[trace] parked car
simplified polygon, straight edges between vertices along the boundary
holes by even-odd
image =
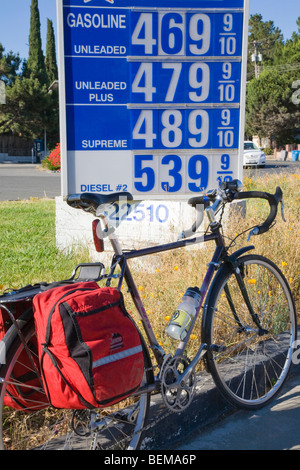
[[[244,167],[251,166],[264,167],[266,163],[266,156],[262,149],[258,148],[254,142],[250,141],[245,141],[244,144],[244,148],[243,165]]]

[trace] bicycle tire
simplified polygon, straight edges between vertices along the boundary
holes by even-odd
[[[205,361],[216,385],[224,397],[236,407],[247,409],[258,409],[266,405],[279,393],[289,374],[292,363],[293,346],[297,335],[297,325],[295,305],[288,283],[280,270],[273,262],[262,256],[251,254],[239,258],[235,267],[227,263],[220,268],[211,287],[204,309],[202,329],[203,340],[208,346]],[[253,308],[258,317],[260,324],[256,324],[250,314],[236,280],[234,271],[238,267],[243,276],[245,286]]]
[[[19,450],[82,450],[86,449],[93,450],[132,450],[139,449],[143,439],[144,429],[147,424],[150,404],[150,393],[144,393],[132,403],[127,400],[109,408],[92,410],[58,410],[50,406],[40,410],[28,409],[20,411],[11,409],[3,404],[8,383],[15,383],[14,368],[19,361],[21,354],[25,350],[24,345],[17,333],[9,332],[14,339],[6,353],[6,364],[0,365],[0,449]],[[36,355],[34,349],[31,345],[35,332],[33,319],[21,330],[29,354]],[[142,339],[145,361],[145,368],[143,386],[154,382],[150,356]]]

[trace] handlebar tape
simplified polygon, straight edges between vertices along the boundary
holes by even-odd
[[[267,232],[271,226],[276,217],[278,208],[278,204],[282,201],[282,196],[283,196],[281,188],[277,187],[274,195],[264,192],[260,191],[256,191],[240,192],[235,194],[234,200],[239,199],[246,199],[255,198],[266,199],[270,206],[270,212],[266,220],[261,225],[257,226],[257,235]]]

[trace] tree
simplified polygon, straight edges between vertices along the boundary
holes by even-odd
[[[54,81],[58,79],[58,71],[56,57],[55,36],[54,32],[53,23],[49,18],[47,21],[47,35],[46,54],[45,63],[49,87]]]
[[[298,29],[298,31],[297,32],[293,32],[292,37],[291,39],[295,39],[295,38],[299,37],[300,33],[300,17],[298,17],[296,22]]]
[[[5,49],[0,42],[0,79],[5,82],[6,85],[11,85],[15,80],[17,76],[18,72],[20,66],[22,61],[19,56],[19,54],[14,54],[11,50],[8,54],[4,54]]]
[[[293,33],[291,39],[284,41],[280,29],[276,28],[272,21],[263,21],[261,15],[257,14],[250,17],[249,26],[248,80],[246,106],[246,135],[257,135],[270,138],[276,146],[294,142],[296,134],[299,134],[300,114],[299,106],[293,96],[298,94],[294,87],[298,84],[300,65],[300,16],[297,20],[298,32]],[[251,57],[254,45],[262,55],[262,62],[259,62],[259,70],[258,79],[254,78],[254,69]]]
[[[58,92],[54,90],[50,92],[50,105],[46,116],[45,117],[45,127],[47,130],[47,140],[51,149],[56,145],[59,140],[59,105]],[[48,87],[56,80],[58,79],[58,71],[56,57],[55,37],[54,33],[53,22],[48,19],[47,24],[47,34],[46,57],[45,62],[48,81]]]
[[[294,33],[291,39],[286,41],[286,42],[282,50],[282,53],[280,59],[276,62],[279,64],[285,65],[288,67],[285,69],[294,68],[297,64],[299,67],[300,61],[300,35],[298,35]]]
[[[297,76],[295,71],[284,73],[275,69],[266,70],[261,73],[258,79],[250,81],[247,88],[246,113],[246,135],[259,135],[259,137],[269,137],[276,145],[282,145],[289,142],[294,142],[295,134],[299,126],[300,112],[299,107],[292,100],[293,93],[292,84]]]
[[[59,141],[59,105],[58,92],[59,91],[55,90],[48,93],[48,98],[49,102],[47,110],[44,120],[45,128],[47,131],[47,138],[48,148],[53,149]]]
[[[29,140],[40,138],[43,134],[45,115],[45,111],[50,105],[50,98],[45,92],[38,79],[36,78],[17,77],[13,86],[7,87],[6,94],[6,104],[2,114],[0,114],[0,134],[11,133],[19,135]]]
[[[38,6],[38,0],[31,0],[31,13],[29,43],[29,54],[28,61],[24,63],[23,73],[14,76],[14,70],[21,64],[17,61],[18,57],[11,54],[3,58],[3,48],[0,47],[0,71],[5,68],[5,72],[7,77],[6,98],[6,104],[0,108],[0,134],[13,134],[21,136],[30,141],[44,137],[44,131],[47,130],[47,142],[50,148],[55,146],[59,138],[58,113],[58,96],[57,91],[49,95],[48,88],[49,81],[55,72],[52,47],[54,42],[54,51],[55,49],[54,37],[52,40],[50,31],[49,36],[49,47],[48,62],[50,75],[49,80],[46,71],[45,61],[41,46],[40,21]]]
[[[250,15],[249,26],[249,36],[248,41],[249,45],[248,50],[248,80],[254,78],[254,68],[252,60],[252,54],[260,53],[263,61],[259,62],[259,66],[268,66],[273,65],[275,57],[280,54],[280,52],[284,44],[281,30],[275,26],[273,21],[263,21],[261,14]]]
[[[31,0],[31,16],[30,23],[29,46],[29,54],[25,72],[25,77],[32,77],[33,79],[37,78],[42,84],[47,84],[47,77],[45,65],[45,61],[42,49],[42,45],[40,29],[41,29],[40,18],[38,4],[38,0]]]

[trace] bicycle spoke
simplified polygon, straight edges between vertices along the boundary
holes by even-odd
[[[262,257],[254,255],[249,255],[244,258],[242,273],[243,273],[243,284],[247,292],[247,296],[242,296],[235,280],[235,276],[229,273],[221,280],[214,293],[213,300],[214,304],[210,309],[211,317],[206,330],[208,344],[216,344],[222,346],[222,351],[212,351],[208,353],[208,360],[214,379],[227,398],[239,406],[251,407],[261,406],[275,394],[284,382],[291,364],[292,347],[295,336],[295,313],[292,300],[286,282],[276,267]],[[230,292],[230,301],[228,301],[228,292]],[[249,312],[249,302],[251,302],[251,308]]]
[[[150,397],[147,393],[139,397],[134,405],[129,405],[127,401],[103,410],[92,411],[88,410],[56,410],[50,407],[42,388],[35,385],[26,384],[14,377],[14,371],[21,366],[23,371],[24,346],[18,339],[18,346],[9,358],[7,366],[1,366],[0,400],[1,436],[0,443],[2,448],[21,450],[28,449],[51,449],[55,450],[64,449],[89,449],[93,447],[99,449],[125,449],[130,448],[135,449],[139,444],[145,425],[149,405]],[[19,411],[11,409],[4,405],[4,400],[9,392],[12,399],[20,390],[29,397],[30,401],[27,407]],[[144,377],[145,385],[151,377],[152,369],[147,361]],[[33,327],[27,334],[26,341],[35,333]],[[40,400],[34,398],[37,393],[45,398]],[[28,367],[25,369],[32,374],[33,370]],[[93,419],[97,413],[97,420]]]

